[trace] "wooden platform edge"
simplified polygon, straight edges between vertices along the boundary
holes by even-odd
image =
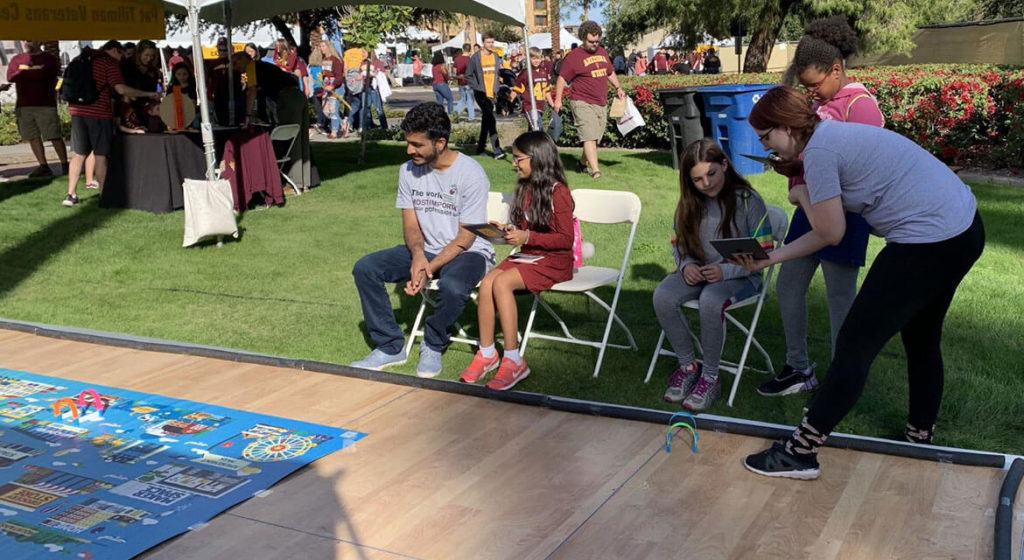
[[[565,412],[586,414],[659,424],[667,427],[673,412],[519,391],[494,391],[485,387],[448,380],[421,378],[410,375],[368,370],[335,363],[256,353],[241,350],[110,332],[0,318],[0,328],[44,337],[148,351],[194,356],[322,373],[416,388],[425,389],[546,408]],[[914,444],[843,433],[832,433],[826,442],[825,446],[953,464],[1007,469],[1017,456],[993,452]],[[698,414],[698,429],[772,439],[781,439],[789,436],[795,428],[790,426],[723,416]]]

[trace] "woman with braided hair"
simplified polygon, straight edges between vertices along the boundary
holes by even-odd
[[[827,247],[810,255],[788,261],[781,266],[777,284],[777,290],[787,349],[785,366],[776,377],[760,385],[757,391],[764,396],[781,396],[816,390],[818,384],[807,348],[808,315],[806,302],[808,288],[819,266],[824,276],[830,319],[831,349],[834,356],[836,338],[856,295],[859,270],[864,265],[869,234],[868,225],[861,216],[847,211],[844,239],[837,245]],[[884,120],[876,100],[864,86],[846,76],[844,60],[857,49],[857,36],[842,16],[814,20],[807,27],[784,79],[786,84],[799,86],[812,98],[812,108],[820,119],[867,124],[882,127]],[[802,156],[775,165],[776,171],[789,177],[789,189],[804,184]],[[798,207],[794,213],[786,240],[788,244],[811,230],[805,209]]]

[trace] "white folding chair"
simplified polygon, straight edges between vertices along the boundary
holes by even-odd
[[[294,190],[297,195],[301,195],[301,190],[291,179],[284,170],[284,166],[291,161],[290,153],[297,138],[300,128],[298,124],[288,124],[276,126],[272,130],[270,136],[272,142],[288,142],[288,148],[283,152],[283,156],[278,156],[275,144],[275,157],[278,157],[276,161],[281,175]]]
[[[607,347],[636,350],[637,346],[631,332],[616,314],[616,310],[627,265],[641,212],[641,201],[633,192],[586,189],[576,189],[571,192],[575,203],[574,215],[582,222],[601,224],[629,224],[629,233],[620,267],[616,269],[594,266],[583,266],[576,271],[571,280],[554,285],[549,291],[557,293],[582,293],[606,310],[608,315],[602,339],[598,341],[581,339],[573,335],[564,321],[544,299],[540,293],[535,295],[521,346],[521,352],[524,356],[531,337],[599,348],[599,352],[593,375],[598,376]],[[533,332],[532,328],[538,306],[542,307],[559,325],[564,336],[559,336]],[[629,345],[608,343],[613,322],[618,324],[626,334]],[[594,294],[593,290],[604,285],[615,285],[615,291],[610,305]]]
[[[424,336],[425,332],[422,327],[422,321],[428,306],[434,307],[435,303],[432,293],[438,291],[438,282],[435,278],[428,284],[427,288],[421,291],[421,302],[408,339],[405,348],[406,356],[410,352],[416,338]],[[488,221],[493,221],[501,223],[507,223],[512,202],[514,198],[514,193],[506,192],[492,192],[488,194],[487,209]],[[458,321],[455,325],[458,333],[449,340],[472,345],[479,345],[479,339],[469,337],[462,325]],[[477,301],[478,295],[476,289],[469,295],[473,301]]]
[[[724,313],[726,320],[746,336],[739,362],[721,360],[719,370],[736,374],[728,399],[728,405],[732,406],[739,383],[744,369],[775,375],[774,367],[768,354],[756,339],[754,333],[774,274],[775,264],[766,269],[763,283],[758,293],[731,305]],[[766,205],[776,248],[781,247],[785,237],[788,225],[788,217],[782,208],[772,205]],[[659,356],[677,356],[673,351],[664,348],[665,334],[662,329],[644,383],[649,382]],[[746,365],[749,350],[752,345],[758,350],[765,360],[767,367],[765,371]],[[731,312],[754,305],[754,313],[749,325],[745,325],[733,316]],[[698,338],[691,328],[690,333],[699,353],[703,356],[703,349]],[[699,310],[698,300],[690,300],[683,304],[683,308]]]

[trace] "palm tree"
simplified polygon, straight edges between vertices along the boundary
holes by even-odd
[[[558,0],[548,0],[548,17],[549,29],[551,36],[551,44],[552,54],[553,54],[561,50],[559,39],[560,39],[560,13]]]

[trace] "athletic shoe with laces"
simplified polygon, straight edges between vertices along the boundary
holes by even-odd
[[[800,370],[794,368],[787,363],[780,373],[774,378],[758,386],[757,391],[761,396],[783,396],[812,391],[818,389],[818,382],[814,374],[815,364],[811,364],[808,368]]]
[[[481,378],[498,367],[500,362],[499,356],[496,351],[490,358],[485,357],[479,350],[475,355],[470,365],[465,368],[460,375],[459,380],[466,383],[475,383]]]
[[[417,367],[417,376],[423,378],[433,378],[440,374],[442,370],[441,352],[432,349],[424,344],[420,349],[420,358]]]
[[[405,351],[402,351],[397,354],[388,354],[379,349],[375,349],[363,359],[350,363],[350,366],[359,368],[379,371],[385,367],[392,365],[404,364],[407,358]]]
[[[94,180],[95,181],[89,181],[85,183],[85,188],[88,189],[96,189],[100,188],[98,182]]]
[[[51,177],[55,175],[48,165],[41,165],[28,174],[28,178],[32,178]]]
[[[820,474],[819,464],[815,454],[811,454],[804,457],[792,455],[785,452],[785,445],[781,442],[774,442],[771,447],[758,453],[747,456],[742,464],[749,470],[757,474],[773,477],[781,477],[802,480],[812,480],[817,478]]]
[[[663,397],[665,401],[676,403],[682,402],[693,390],[702,371],[702,365],[698,361],[692,371],[689,366],[686,368],[677,368],[671,375],[668,382],[668,387]]]
[[[492,390],[508,390],[530,374],[530,370],[525,360],[518,364],[510,358],[504,357],[501,361],[497,373],[492,380],[485,385]]]
[[[499,148],[498,147],[493,154],[493,158],[496,160],[505,158],[506,155],[504,151]]]
[[[706,376],[702,374],[697,381],[696,385],[691,394],[683,401],[682,406],[692,411],[698,412],[706,410],[721,394],[721,385],[717,377],[714,379],[710,379]]]
[[[76,195],[69,194],[62,200],[62,205],[66,207],[72,207],[75,205],[80,203],[80,199]]]

